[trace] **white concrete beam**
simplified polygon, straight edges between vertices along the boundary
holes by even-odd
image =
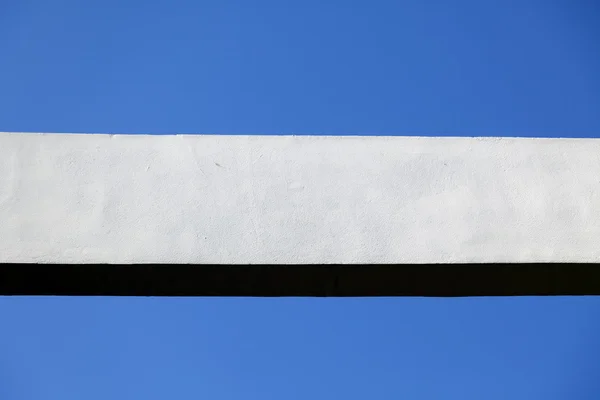
[[[182,136],[30,134],[0,133],[0,263],[78,263],[289,264],[338,264],[539,263],[600,263],[600,139],[554,139],[399,137],[229,136],[192,135]]]

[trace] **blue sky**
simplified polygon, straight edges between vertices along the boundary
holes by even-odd
[[[0,2],[0,131],[145,133],[334,134],[592,137],[600,135],[600,8],[594,0],[446,1],[181,1],[87,1],[9,0]],[[432,299],[406,298],[353,299],[129,298],[14,298],[0,298],[0,399],[294,399],[598,399],[600,395],[600,297]]]

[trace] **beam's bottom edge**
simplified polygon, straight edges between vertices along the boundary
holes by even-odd
[[[285,265],[263,264],[232,265],[214,264],[60,264],[0,263],[0,295],[116,296],[213,296],[254,297],[363,297],[396,296],[443,297],[486,296],[600,295],[600,263],[501,263],[479,264],[305,264]]]

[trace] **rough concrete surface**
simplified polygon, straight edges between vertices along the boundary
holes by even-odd
[[[125,263],[260,264],[427,263],[600,262],[600,139],[556,139],[286,136],[140,135],[101,135],[0,133],[0,263]]]

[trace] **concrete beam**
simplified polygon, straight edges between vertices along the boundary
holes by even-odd
[[[482,292],[486,278],[482,276],[472,282],[472,289],[454,290],[452,295],[487,294],[558,294],[557,285],[568,280],[558,269],[577,271],[583,283],[599,270],[600,250],[600,139],[577,139],[261,136],[176,135],[172,136],[32,134],[0,133],[0,271],[19,291],[0,285],[0,292],[44,294],[42,288],[28,290],[24,270],[61,281],[76,276],[100,279],[110,271],[117,271],[130,282],[118,291],[106,289],[103,294],[153,294],[151,285],[143,288],[151,273],[173,275],[192,285],[185,294],[210,294],[198,280],[227,282],[232,289],[235,279],[253,280],[255,290],[237,290],[239,295],[336,295],[342,274],[355,270],[356,285],[344,295],[435,294],[433,280],[461,276],[464,281],[500,269],[509,283],[527,269],[556,289],[542,293],[523,286],[518,293],[501,287]],[[387,293],[361,290],[357,285],[376,275],[396,283],[396,292],[387,282]],[[284,280],[306,281],[304,289],[284,289]],[[252,271],[270,281],[271,292],[250,276]],[[398,290],[409,281],[406,274],[413,276],[412,289]],[[236,295],[236,290],[221,290],[224,295]],[[591,288],[588,280],[586,292],[600,289]],[[570,292],[576,292],[571,278]],[[147,264],[163,264],[152,269]]]

